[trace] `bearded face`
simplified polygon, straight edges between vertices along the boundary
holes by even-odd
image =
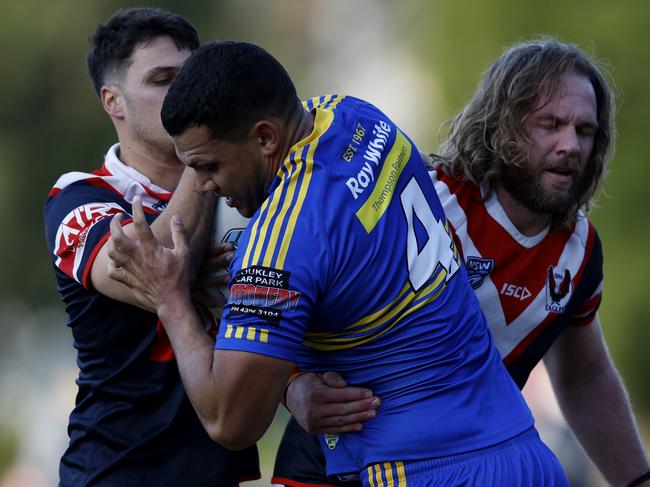
[[[579,200],[586,187],[585,170],[593,149],[596,132],[598,128],[596,96],[592,84],[586,76],[566,72],[552,92],[542,90],[534,108],[523,122],[529,142],[527,159],[520,165],[505,165],[501,185],[519,203],[535,213],[550,215],[568,215],[576,211]]]
[[[574,211],[577,207],[581,194],[584,190],[584,171],[575,158],[564,158],[556,161],[529,161],[521,166],[506,166],[501,182],[505,190],[533,212],[552,215],[564,215]]]

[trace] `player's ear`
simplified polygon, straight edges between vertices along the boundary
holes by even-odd
[[[124,118],[124,99],[121,90],[115,86],[103,86],[100,91],[100,98],[105,111],[113,118]]]
[[[280,140],[280,133],[278,125],[273,120],[258,120],[253,126],[251,130],[251,135],[256,141],[263,156],[272,156],[279,150]]]

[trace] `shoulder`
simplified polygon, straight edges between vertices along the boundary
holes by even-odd
[[[584,248],[587,255],[588,256],[595,252],[598,254],[602,254],[602,244],[597,230],[594,225],[582,211],[580,211],[577,216],[575,223],[572,230],[571,237],[579,240],[581,244]]]
[[[45,204],[45,211],[46,221],[57,220],[64,220],[66,216],[70,217],[71,213],[76,212],[78,217],[83,214],[94,214],[98,212],[102,213],[106,211],[121,211],[124,203],[123,193],[110,175],[101,169],[92,173],[72,172],[64,174],[58,179],[49,192]]]

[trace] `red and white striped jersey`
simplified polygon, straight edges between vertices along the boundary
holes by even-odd
[[[584,214],[580,214],[572,229],[550,232],[548,227],[535,236],[529,237],[519,232],[509,219],[494,193],[485,198],[486,191],[469,182],[445,175],[440,168],[430,173],[467,268],[470,281],[485,314],[495,342],[512,377],[522,388],[531,371],[566,326],[591,325],[601,300],[602,282],[602,249],[596,230]]]

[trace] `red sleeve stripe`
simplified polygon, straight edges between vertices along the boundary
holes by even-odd
[[[110,231],[107,231],[98,242],[93,249],[84,268],[84,271],[80,281],[83,286],[87,289],[89,289],[89,281],[90,271],[97,255],[106,242],[110,236]],[[130,218],[123,221],[122,226],[133,221],[134,219]]]
[[[573,317],[581,318],[581,317],[589,314],[598,309],[602,298],[602,294],[598,293],[593,296],[589,299],[580,304]]]
[[[587,317],[583,318],[579,320],[572,320],[569,324],[570,326],[579,327],[587,326],[593,323],[594,319],[596,315],[596,311],[594,310],[592,314]]]
[[[583,326],[591,324],[594,319],[598,309],[601,302],[601,294],[598,295],[585,302],[571,319],[570,324],[572,326]]]

